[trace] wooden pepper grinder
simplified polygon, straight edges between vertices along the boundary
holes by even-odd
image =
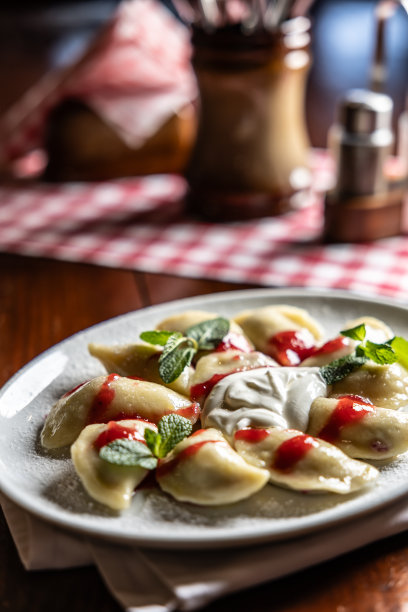
[[[188,206],[193,213],[212,220],[227,221],[280,214],[294,208],[297,194],[309,187],[311,175],[308,166],[309,144],[304,114],[304,94],[309,65],[310,21],[301,17],[283,22],[274,32],[261,27],[247,33],[239,23],[207,31],[200,27],[193,28],[193,65],[197,78],[200,94],[200,107],[198,133],[187,172],[189,189]]]

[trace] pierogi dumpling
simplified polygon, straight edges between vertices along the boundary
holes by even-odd
[[[173,315],[161,321],[155,328],[159,330],[172,331],[177,331],[185,334],[188,328],[195,325],[221,316],[215,313],[198,310],[191,310]],[[253,345],[245,335],[243,331],[237,323],[230,319],[230,328],[228,333],[224,338],[217,350],[237,349],[248,352],[254,349]]]
[[[312,403],[307,431],[312,435],[323,439],[339,447],[349,456],[362,459],[387,459],[408,451],[408,414],[393,410],[374,406],[362,398],[351,396],[345,396],[341,398],[318,398]]]
[[[277,360],[280,364],[286,366],[297,365],[307,357],[309,349],[313,347],[317,341],[321,340],[323,335],[322,330],[318,322],[310,316],[306,310],[288,305],[272,305],[266,307],[245,311],[234,317],[234,321],[238,324],[257,349]]]
[[[220,430],[231,443],[235,430],[247,427],[271,427],[294,428],[304,431],[308,425],[310,405],[315,398],[326,395],[327,387],[317,368],[289,367],[262,367],[229,375],[218,382],[208,396],[204,404],[201,418],[201,422],[204,427],[214,427]]]
[[[225,376],[235,372],[244,371],[260,367],[264,367],[268,366],[273,367],[278,365],[273,359],[260,352],[254,351],[247,353],[235,350],[227,350],[229,351],[215,352],[211,353],[202,357],[198,360],[194,374],[191,379],[190,397],[196,401],[202,401],[212,389],[217,382]]]
[[[190,379],[194,371],[193,367],[186,367],[177,379],[168,384],[164,383],[159,374],[159,359],[162,351],[151,345],[142,344],[114,345],[110,346],[91,343],[88,347],[90,354],[98,359],[106,369],[108,373],[116,373],[122,376],[130,377],[134,376],[163,385],[177,392],[189,396]]]
[[[75,390],[63,396],[52,408],[46,419],[41,435],[42,446],[49,449],[72,444],[86,425],[128,418],[138,418],[157,423],[164,415],[176,413],[187,418],[194,424],[197,420],[201,411],[198,405],[185,397],[161,385],[149,382],[119,376],[115,374],[92,379]]]
[[[278,428],[256,429],[248,429],[235,431],[234,446],[239,454],[249,463],[269,471],[271,483],[297,490],[322,492],[326,491],[335,493],[346,494],[359,489],[374,481],[378,477],[378,472],[374,467],[346,456],[339,448],[299,431]]]
[[[340,335],[335,338],[327,342],[321,347],[317,347],[313,354],[302,362],[302,366],[322,366],[341,358],[354,352],[357,342],[344,336]],[[394,335],[391,329],[382,321],[373,317],[367,316],[363,316],[359,318],[349,321],[345,323],[343,329],[350,329],[365,323],[366,335],[366,339],[372,342],[381,344],[392,338]]]
[[[100,448],[116,439],[121,438],[136,440],[144,443],[144,432],[146,428],[158,431],[154,424],[138,420],[124,420],[105,424],[95,424],[85,427],[71,448],[71,456],[76,471],[85,489],[92,498],[114,510],[123,510],[130,505],[134,490],[147,474],[149,471],[139,466],[120,466],[112,464],[100,458],[99,453]]]
[[[388,365],[380,365],[372,362],[368,362],[350,374],[340,381],[332,384],[329,394],[330,397],[337,397],[341,395],[357,395],[369,399],[374,405],[386,408],[397,409],[408,407],[408,372],[400,364],[396,363]]]
[[[267,483],[269,476],[267,470],[252,466],[236,453],[227,442],[219,431],[213,429],[199,430],[189,437],[181,441],[165,458],[160,460],[156,473],[157,480],[161,488],[179,501],[189,502],[201,505],[223,505],[237,502],[250,496],[257,492]]]

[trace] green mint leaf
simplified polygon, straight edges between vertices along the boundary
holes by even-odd
[[[194,339],[197,343],[200,350],[211,350],[217,347],[218,345],[227,334],[230,327],[230,322],[226,319],[222,317],[218,317],[213,319],[207,320],[190,327],[186,330],[186,336]]]
[[[154,469],[157,465],[157,458],[153,456],[151,450],[143,443],[139,441],[124,438],[115,440],[101,448],[99,452],[100,458],[111,464],[119,466],[134,467],[138,466],[150,470]]]
[[[151,429],[146,428],[144,433],[144,437],[147,445],[153,454],[153,455],[158,456],[158,451],[160,447],[161,441],[161,437],[158,433]]]
[[[181,338],[182,334],[179,332],[154,330],[150,331],[145,331],[140,334],[140,339],[150,344],[154,345],[165,346],[171,337],[176,337]]]
[[[389,342],[397,357],[400,364],[408,370],[408,341],[401,337],[395,337]]]
[[[361,347],[364,351],[365,357],[378,364],[383,365],[387,364],[391,364],[397,361],[398,357],[391,346],[387,344],[377,344],[370,341],[367,341],[363,347]]]
[[[159,360],[159,374],[163,381],[167,384],[171,383],[178,378],[186,366],[190,365],[197,351],[196,343],[188,338],[181,338],[176,339],[170,338],[168,342],[165,346]]]
[[[163,349],[161,357],[165,358],[165,357],[173,352],[178,350],[184,346],[197,348],[195,343],[193,340],[189,342],[188,339],[184,337],[181,333],[177,332],[177,334],[172,334],[169,338]]]
[[[363,365],[367,360],[365,357],[353,355],[347,355],[320,368],[320,373],[328,386],[343,379],[349,374]]]
[[[366,328],[364,323],[353,328],[345,330],[343,330],[339,333],[342,335],[350,338],[357,341],[362,341],[365,339],[366,335]]]
[[[161,437],[161,443],[158,456],[161,458],[165,456],[182,440],[190,435],[192,431],[192,423],[186,418],[176,414],[170,414],[161,418],[158,425],[159,436]]]

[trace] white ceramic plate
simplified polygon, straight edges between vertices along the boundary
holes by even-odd
[[[54,401],[79,383],[103,372],[102,366],[86,352],[89,341],[111,344],[136,341],[141,331],[153,328],[158,321],[172,313],[194,308],[203,309],[229,316],[244,309],[275,303],[286,303],[305,308],[323,324],[329,337],[335,335],[346,321],[364,315],[370,315],[386,321],[398,335],[408,336],[408,309],[389,301],[369,299],[346,293],[297,290],[252,290],[217,294],[173,302],[145,309],[107,321],[81,332],[50,349],[28,364],[8,382],[0,392],[0,490],[17,504],[46,520],[72,530],[107,539],[153,547],[177,548],[200,547],[222,547],[262,542],[291,537],[354,518],[391,502],[408,492],[408,454],[380,468],[381,474],[377,485],[363,492],[347,496],[325,495],[310,495],[288,491],[269,485],[247,501],[218,508],[206,508],[177,502],[155,489],[143,489],[135,494],[131,508],[121,515],[113,513],[90,499],[84,491],[75,473],[67,451],[52,454],[43,450],[39,442],[39,434],[45,417]]]

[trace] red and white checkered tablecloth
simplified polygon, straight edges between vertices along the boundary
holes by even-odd
[[[181,200],[185,191],[185,183],[181,177],[164,175],[87,184],[0,186],[0,251],[42,256],[150,272],[270,286],[290,286],[339,288],[402,299],[408,298],[408,237],[401,236],[363,244],[324,244],[321,240],[322,198],[314,195],[297,211],[278,217],[223,224],[201,222],[184,216]],[[325,182],[325,165],[323,157],[317,166],[317,183]]]

